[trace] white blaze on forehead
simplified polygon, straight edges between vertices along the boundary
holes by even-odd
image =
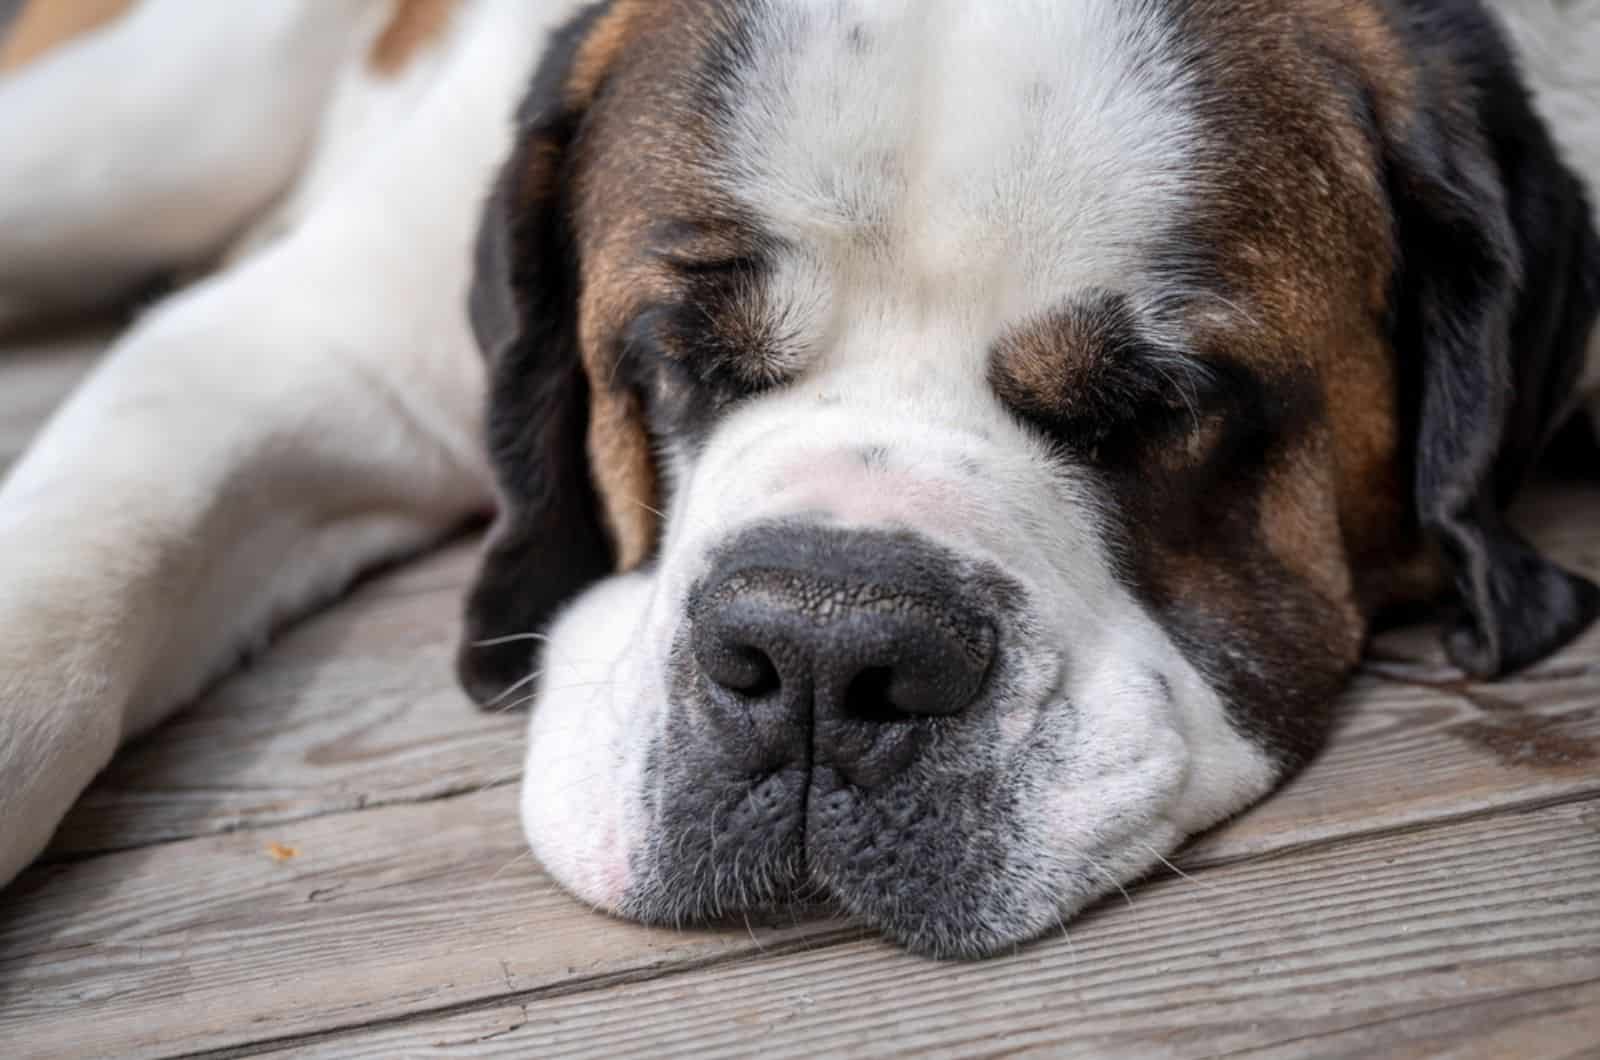
[[[983,333],[1058,303],[1074,291],[1134,288],[1153,251],[1167,246],[1193,192],[1196,123],[1180,53],[1156,5],[1125,0],[1057,0],[856,2],[852,0],[775,0],[757,8],[748,28],[750,54],[727,87],[720,164],[728,192],[755,214],[761,226],[799,247],[834,280],[836,298],[858,294],[857,279],[871,296],[961,312]]]

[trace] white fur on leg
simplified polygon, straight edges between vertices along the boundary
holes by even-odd
[[[472,238],[482,194],[509,142],[510,116],[548,24],[572,5],[483,0],[463,16],[434,79],[410,112],[349,159],[296,218],[293,230],[147,317],[55,418],[0,491],[0,840],[0,883],[38,853],[69,805],[125,738],[159,721],[282,619],[335,591],[358,571],[394,553],[419,547],[490,501],[478,433],[483,370],[465,315]]]
[[[0,492],[0,767],[0,819],[7,822],[0,850],[0,879],[8,878],[37,853],[70,803],[123,739],[146,728],[201,687],[282,619],[334,591],[370,563],[433,540],[483,502],[482,478],[420,424],[397,413],[396,379],[380,378],[315,325],[316,289],[286,282],[294,260],[273,257],[175,300],[136,329],[57,417]]]

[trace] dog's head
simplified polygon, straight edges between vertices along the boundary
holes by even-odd
[[[1564,410],[1600,285],[1594,236],[1577,184],[1556,159],[1491,28],[1468,4],[1295,2],[856,3],[623,1],[594,5],[551,43],[482,228],[473,317],[492,367],[490,433],[504,504],[469,611],[461,674],[480,700],[533,699],[523,814],[533,850],[562,883],[590,902],[641,919],[675,922],[819,893],[919,950],[981,954],[1041,931],[1263,793],[1316,749],[1375,612],[1443,593],[1457,605],[1451,655],[1473,674],[1497,674],[1551,650],[1589,619],[1595,593],[1539,556],[1501,521],[1501,503]]]

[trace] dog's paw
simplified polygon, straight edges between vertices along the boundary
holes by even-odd
[[[0,887],[7,883],[43,851],[62,818],[93,777],[109,762],[122,735],[123,711],[105,667],[89,664],[71,618],[71,600],[54,599],[42,604],[24,581],[0,567],[0,673]]]

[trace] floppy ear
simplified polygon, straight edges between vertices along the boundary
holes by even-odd
[[[1401,256],[1395,343],[1402,381],[1415,411],[1415,497],[1420,525],[1434,535],[1452,569],[1459,612],[1446,635],[1446,651],[1457,666],[1478,678],[1499,675],[1533,662],[1564,645],[1594,618],[1600,601],[1595,585],[1552,564],[1505,521],[1503,510],[1555,431],[1575,409],[1577,380],[1600,298],[1600,247],[1580,184],[1559,158],[1496,31],[1485,21],[1457,13],[1461,22],[1432,29],[1465,48],[1450,77],[1418,84],[1418,105],[1386,137]]]
[[[515,146],[490,196],[479,230],[469,312],[476,337],[488,363],[487,445],[498,483],[499,511],[466,605],[463,639],[457,658],[457,675],[469,695],[484,705],[495,702],[530,674],[537,656],[535,636],[558,608],[594,580],[644,561],[655,544],[653,455],[635,395],[613,384],[599,352],[580,350],[578,316],[581,281],[573,228],[570,148],[624,34],[607,23],[618,4],[594,4],[553,36],[517,118]]]

